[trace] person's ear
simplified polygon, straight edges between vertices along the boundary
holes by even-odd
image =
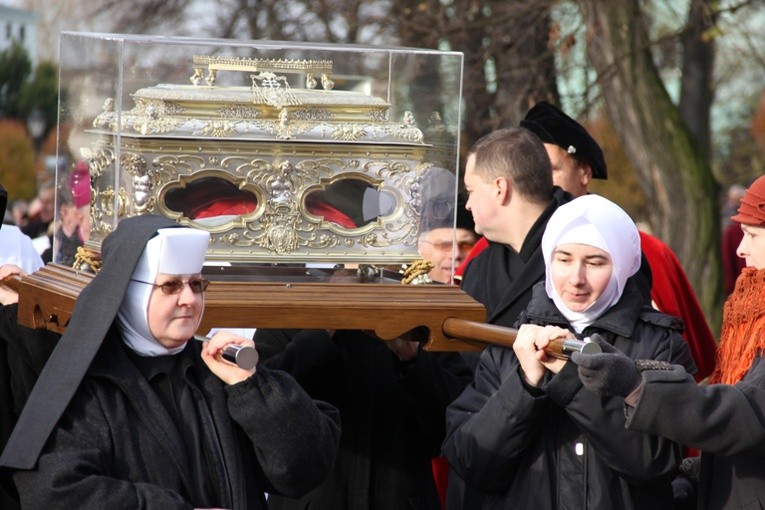
[[[512,186],[508,178],[501,177],[496,177],[493,182],[493,196],[497,199],[500,204],[505,204],[509,199],[512,193]]]
[[[591,165],[583,162],[578,163],[581,172],[580,179],[582,186],[586,189],[591,181],[593,177],[593,173]]]

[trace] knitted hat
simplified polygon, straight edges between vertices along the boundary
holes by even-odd
[[[607,168],[601,148],[583,126],[556,107],[546,102],[539,102],[529,110],[520,125],[536,134],[543,142],[560,146],[575,158],[588,164],[592,169],[592,177],[596,179],[607,179]]]
[[[755,180],[747,190],[741,201],[737,214],[731,217],[732,220],[743,224],[759,226],[765,224],[765,176],[761,176]]]

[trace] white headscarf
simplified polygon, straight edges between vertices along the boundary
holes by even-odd
[[[545,287],[548,295],[579,334],[621,298],[627,280],[638,271],[641,263],[641,253],[639,233],[634,223],[624,210],[606,198],[593,194],[587,194],[559,207],[549,220],[541,244],[546,270]],[[565,244],[582,244],[598,248],[608,253],[611,258],[613,266],[610,280],[604,292],[583,312],[574,312],[566,306],[552,282],[550,266],[554,249]]]
[[[125,343],[138,354],[149,357],[176,354],[183,350],[186,344],[173,348],[166,348],[151,334],[147,316],[149,299],[153,286],[131,280],[154,283],[159,273],[178,275],[195,274],[201,272],[204,260],[205,251],[209,242],[210,233],[192,228],[165,228],[157,230],[157,235],[148,241],[132,276],[118,313],[117,321]]]

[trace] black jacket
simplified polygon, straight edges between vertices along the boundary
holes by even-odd
[[[522,380],[518,361],[512,349],[490,346],[482,354],[473,382],[447,410],[447,436],[442,450],[457,473],[474,487],[488,494],[484,508],[497,509],[651,509],[672,508],[671,477],[683,456],[680,445],[658,437],[626,431],[622,398],[601,397],[583,388],[578,377],[576,365],[570,362],[557,374],[547,376],[540,388],[529,388]],[[691,372],[696,370],[681,332],[682,326],[679,320],[644,307],[634,284],[628,284],[622,299],[583,332],[584,336],[597,332],[630,357],[664,360],[685,365]],[[534,287],[533,299],[518,322],[568,327],[568,323],[546,295],[543,282]]]
[[[339,409],[343,427],[337,461],[326,481],[300,500],[270,496],[268,502],[270,509],[362,510],[367,509],[388,510],[441,509],[430,460],[439,454],[445,431],[445,408],[470,382],[471,372],[457,353],[439,353],[421,352],[414,361],[401,362],[382,341],[358,331],[338,331],[331,337],[323,330],[286,331],[258,329],[255,338],[257,347],[266,366],[287,370],[312,397],[327,401]]]
[[[18,304],[0,306],[0,451],[3,450],[25,403],[34,385],[48,358],[55,347],[60,335],[44,329],[31,329],[19,325],[17,318]],[[4,510],[13,510],[19,508],[14,489],[10,487],[0,487],[0,507]],[[3,484],[8,484],[10,480],[3,480]]]
[[[214,452],[199,472],[211,482],[216,506],[234,509],[265,509],[266,505],[263,491],[276,492],[299,496],[318,484],[331,468],[340,434],[338,412],[332,406],[311,400],[289,375],[260,367],[251,378],[229,387],[212,374],[201,359],[199,342],[188,342],[185,353],[192,361],[186,375],[194,378],[194,400],[197,412],[180,411],[181,430],[149,383],[129,357],[118,335],[111,333],[104,342],[80,386],[44,447],[36,469],[16,471],[14,477],[24,508],[98,509],[102,508],[187,509],[210,504],[194,499],[199,490],[193,475],[195,459],[184,444],[184,425],[197,418],[198,424],[187,425],[198,432],[196,439],[209,447],[205,452]]]

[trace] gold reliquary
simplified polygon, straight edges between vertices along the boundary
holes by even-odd
[[[54,264],[18,280],[21,324],[64,331],[80,291],[92,278],[103,239],[127,216],[157,214],[212,233],[204,272],[210,279],[201,333],[212,327],[313,328],[372,330],[384,341],[409,333],[432,350],[480,349],[474,330],[485,318],[485,308],[453,285],[401,285],[408,282],[429,283],[427,275],[400,274],[402,267],[420,267],[418,245],[424,232],[456,225],[462,53],[415,49],[64,32],[61,36],[61,56]]]
[[[462,54],[409,49],[178,39],[69,33],[62,35],[62,115],[71,127],[60,141],[68,172],[85,162],[90,177],[90,233],[87,245],[96,249],[123,217],[156,213],[212,233],[207,260],[229,263],[338,263],[405,264],[418,258],[417,243],[423,215],[439,208],[452,219],[455,213]],[[72,181],[59,178],[59,186]]]

